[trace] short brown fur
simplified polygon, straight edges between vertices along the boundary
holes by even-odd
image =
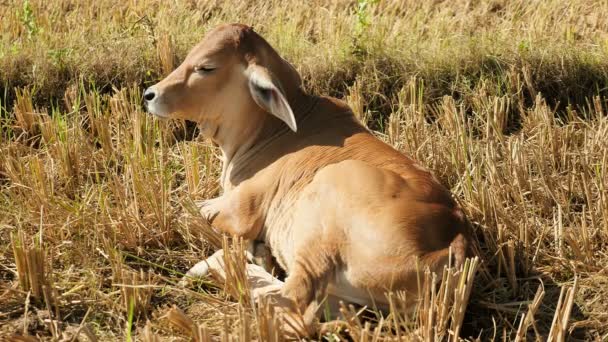
[[[304,310],[328,291],[335,296],[364,305],[375,304],[386,304],[384,292],[390,290],[417,292],[416,263],[438,272],[447,264],[450,248],[456,266],[461,265],[469,250],[470,234],[465,216],[449,193],[432,174],[409,158],[373,136],[358,122],[347,104],[334,98],[313,96],[303,92],[298,72],[277,54],[267,42],[247,26],[235,24],[221,26],[211,31],[172,74],[151,88],[156,97],[148,103],[150,111],[160,116],[188,119],[199,123],[204,134],[218,144],[223,153],[222,196],[204,202],[201,209],[215,228],[227,233],[265,242],[288,275],[282,294]],[[200,75],[196,68],[206,64],[215,69]],[[288,129],[290,110],[294,120],[292,130]],[[286,100],[290,109],[281,104],[281,97]],[[274,87],[256,87],[267,82]]]

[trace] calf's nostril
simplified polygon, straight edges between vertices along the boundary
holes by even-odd
[[[149,89],[147,89],[144,94],[144,98],[146,101],[150,101],[154,99],[155,97],[155,92],[153,90]]]

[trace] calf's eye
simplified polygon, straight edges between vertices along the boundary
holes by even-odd
[[[206,74],[210,73],[216,69],[211,67],[205,66],[198,66],[194,69],[196,73],[202,74]]]

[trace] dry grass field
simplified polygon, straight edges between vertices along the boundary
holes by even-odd
[[[474,225],[481,260],[460,272],[447,270],[433,288],[424,288],[416,313],[400,310],[401,296],[393,293],[394,310],[388,315],[344,307],[345,327],[318,338],[329,340],[375,341],[386,340],[608,340],[608,15],[608,2],[597,0],[381,0],[377,1],[221,0],[0,0],[0,336],[20,341],[207,340],[281,340],[280,327],[269,306],[252,304],[243,282],[243,258],[240,243],[215,235],[193,209],[193,201],[218,195],[218,150],[199,136],[193,124],[159,121],[144,112],[141,91],[171,71],[208,29],[222,22],[241,22],[251,25],[302,73],[308,91],[343,98],[377,136],[431,168],[462,204]],[[223,245],[231,250],[227,282],[207,278],[186,289],[176,285],[185,270]]]

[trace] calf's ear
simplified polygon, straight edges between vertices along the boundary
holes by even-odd
[[[261,108],[283,121],[292,131],[297,132],[297,125],[294,114],[288,102],[279,82],[274,78],[268,69],[258,65],[253,64],[248,67],[246,72],[249,82],[249,89],[253,99]]]

